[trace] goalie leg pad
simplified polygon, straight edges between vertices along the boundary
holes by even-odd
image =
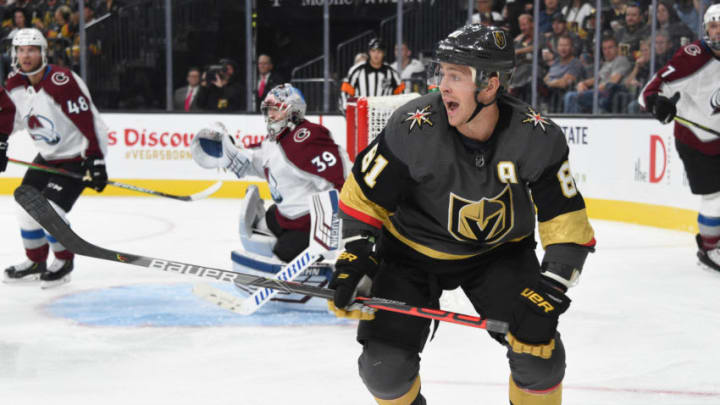
[[[251,237],[253,234],[253,229],[257,227],[259,222],[264,218],[265,214],[264,203],[259,194],[259,187],[255,184],[248,186],[245,196],[241,201],[239,224],[239,230],[240,236]]]
[[[564,346],[559,333],[557,331],[550,344],[546,344],[544,348],[538,348],[539,345],[529,345],[519,341],[513,337],[512,342],[507,344],[507,355],[511,372],[511,379],[521,390],[538,391],[545,391],[559,385],[563,380],[566,366]],[[515,347],[520,348],[520,353],[516,352]],[[550,350],[550,345],[555,346]],[[535,402],[528,402],[529,405]]]
[[[364,383],[370,392],[376,399],[379,404],[411,405],[420,396],[420,386],[419,369],[420,359],[417,352],[402,348],[375,340],[368,340],[364,345],[363,351],[358,360],[359,373]]]

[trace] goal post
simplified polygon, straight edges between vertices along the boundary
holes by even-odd
[[[353,161],[359,152],[363,150],[382,130],[390,117],[395,110],[409,101],[420,96],[418,93],[410,93],[406,94],[386,96],[352,98],[348,99],[346,114],[347,136],[347,142],[346,147],[349,157]]]

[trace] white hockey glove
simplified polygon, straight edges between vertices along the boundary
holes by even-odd
[[[209,127],[201,129],[193,139],[190,147],[193,160],[200,166],[204,168],[211,169],[215,168],[230,169],[239,178],[243,177],[249,168],[250,164],[250,157],[240,149],[236,147],[232,138],[223,124],[218,121]]]

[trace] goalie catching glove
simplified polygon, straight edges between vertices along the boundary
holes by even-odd
[[[365,237],[359,237],[346,243],[344,251],[339,255],[335,265],[335,271],[328,287],[335,290],[333,301],[328,300],[328,307],[331,312],[340,317],[363,320],[373,320],[375,310],[360,303],[353,302],[358,294],[366,296],[370,293],[371,280],[379,264],[374,254],[374,239]]]
[[[193,139],[190,147],[193,160],[200,166],[207,169],[213,169],[218,168],[231,170],[238,178],[242,178],[247,172],[250,166],[250,159],[246,153],[236,147],[232,138],[225,127],[222,123],[216,122],[208,128],[204,128],[199,131]]]

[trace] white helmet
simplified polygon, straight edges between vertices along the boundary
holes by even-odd
[[[24,75],[33,75],[43,70],[47,64],[47,51],[48,45],[47,41],[41,32],[35,28],[24,28],[17,31],[12,40],[11,57],[12,68],[17,72]],[[17,54],[17,46],[36,46],[40,47],[42,58],[41,66],[36,70],[32,72],[21,72]]]
[[[710,38],[708,32],[707,34],[709,22],[720,22],[720,4],[714,4],[707,8],[704,17],[703,24],[706,35],[704,38],[705,41],[713,50],[720,51],[720,40]]]
[[[266,121],[268,133],[268,138],[273,141],[288,126],[292,129],[304,119],[306,108],[306,103],[301,92],[289,83],[285,83],[272,88],[261,104],[261,109]],[[276,108],[282,112],[286,111],[287,113],[283,119],[277,120],[270,120],[269,113],[270,108]]]

